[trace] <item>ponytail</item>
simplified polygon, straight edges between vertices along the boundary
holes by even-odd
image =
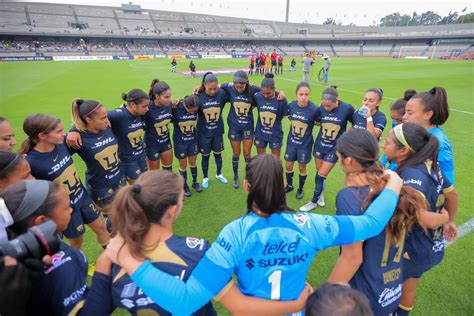
[[[416,90],[412,89],[406,89],[404,93],[404,97],[400,99],[398,99],[391,104],[390,109],[392,111],[396,111],[403,115],[405,112],[405,108],[408,101],[417,93]]]
[[[143,241],[150,228],[151,224],[160,224],[169,207],[180,204],[179,198],[183,189],[183,182],[182,177],[168,171],[158,170],[144,172],[133,185],[129,185],[120,189],[112,203],[111,210],[111,217],[114,233],[120,233],[123,237],[125,242],[129,245],[132,256],[142,260],[145,256],[143,250]]]
[[[25,119],[23,125],[23,129],[28,138],[23,142],[21,147],[18,153],[26,154],[32,150],[39,142],[38,134],[42,133],[46,134],[54,130],[61,121],[60,119],[44,114],[39,113],[37,114],[31,115]]]
[[[274,79],[274,74],[272,73],[266,73],[265,75],[265,79],[262,80],[261,84],[261,88],[267,88],[271,90],[275,90],[275,83],[273,77]]]
[[[165,82],[158,79],[153,79],[150,86],[149,94],[149,98],[153,101],[155,96],[159,96],[164,92],[170,89],[170,86]]]
[[[99,108],[103,107],[98,101],[92,100],[85,100],[78,98],[73,100],[71,108],[71,118],[74,125],[80,132],[87,130],[87,124],[86,117],[91,117],[93,113]]]
[[[424,112],[432,111],[433,114],[430,119],[430,125],[443,125],[447,120],[449,116],[449,107],[447,99],[447,94],[446,90],[442,87],[435,87],[430,90],[426,92],[419,93],[413,96],[414,99],[421,99],[422,103],[424,107]]]
[[[203,76],[200,87],[199,86],[198,93],[201,93],[205,91],[205,84],[207,83],[216,82],[218,81],[216,76],[211,72],[206,72]]]
[[[130,105],[132,103],[138,104],[149,98],[148,94],[144,91],[139,89],[132,89],[127,93],[123,93],[122,92],[121,97],[123,101],[127,102],[127,105]]]

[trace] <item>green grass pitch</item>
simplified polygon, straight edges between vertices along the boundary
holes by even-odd
[[[148,89],[150,81],[155,77],[168,82],[173,90],[173,98],[179,98],[191,93],[193,87],[199,85],[200,79],[171,73],[169,59],[148,61],[35,62],[0,62],[0,115],[6,117],[13,125],[19,142],[25,138],[22,128],[23,119],[28,115],[38,112],[47,113],[61,118],[67,127],[70,123],[70,104],[74,97],[96,99],[111,109],[121,104],[120,94],[134,88]],[[461,197],[457,221],[458,226],[474,217],[474,200],[470,195],[474,186],[472,162],[474,158],[474,109],[473,105],[474,63],[467,61],[372,59],[332,58],[333,68],[330,74],[330,83],[338,85],[340,92],[340,99],[353,104],[357,109],[361,104],[362,92],[371,87],[382,87],[386,97],[380,109],[388,115],[391,98],[402,97],[404,89],[413,88],[419,91],[424,91],[438,85],[446,88],[451,109],[450,118],[443,128],[451,140],[454,150],[456,177],[456,187]],[[473,255],[474,235],[470,234],[449,247],[443,262],[424,276],[418,290],[415,310],[412,315],[472,315],[474,311],[472,296],[474,292]],[[224,225],[245,213],[245,195],[242,189],[234,190],[230,183],[222,186],[214,177],[214,162],[211,158],[210,169],[210,188],[199,195],[193,191],[193,196],[187,199],[181,217],[175,225],[176,234],[200,237],[213,241]],[[317,286],[326,280],[338,256],[338,249],[334,248],[320,253],[314,260],[307,279],[313,286]],[[335,195],[344,184],[342,172],[337,166],[328,178],[326,193],[326,207],[316,212],[334,214]],[[289,100],[294,100],[295,86],[302,78],[300,62],[296,72],[288,73],[290,59],[286,59],[284,76],[276,76],[277,89],[284,90]],[[248,59],[196,60],[197,70],[248,67]],[[309,175],[303,201],[296,201],[294,191],[288,195],[289,206],[297,208],[307,201],[314,188],[315,167],[312,160],[307,171]],[[92,263],[102,250],[88,229],[83,250]],[[312,100],[317,103],[324,87],[316,81],[317,73],[323,62],[318,58],[314,71],[312,86]],[[225,142],[223,174],[231,180],[232,176],[230,143]],[[178,60],[178,70],[187,70],[188,60]],[[84,173],[84,163],[75,158],[80,175]],[[249,79],[254,84],[260,84],[263,76],[254,76]],[[220,82],[231,82],[231,75],[219,76]],[[284,120],[285,140],[290,124]],[[226,315],[225,310],[216,304],[220,315]],[[241,159],[240,176],[243,179],[243,159]],[[227,118],[228,104],[223,114]],[[115,315],[124,315],[123,311],[117,311]],[[174,170],[178,169],[175,159]],[[388,127],[383,136],[387,135]]]

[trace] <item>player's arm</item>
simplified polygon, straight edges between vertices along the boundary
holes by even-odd
[[[214,298],[221,303],[232,315],[275,315],[288,314],[300,311],[304,309],[308,297],[312,292],[312,287],[307,284],[296,301],[274,301],[252,297],[246,296],[242,294],[236,285],[232,283],[232,284],[222,297],[218,296]]]
[[[444,229],[445,238],[449,241],[454,240],[457,236],[457,228],[455,222],[455,220],[458,208],[459,200],[458,194],[454,187],[450,186],[450,187],[443,189],[444,194],[445,196],[445,200],[444,207],[447,211],[449,215],[449,220],[447,224],[445,224]]]
[[[363,261],[363,242],[357,242],[350,245],[342,246],[341,249],[341,253],[327,281],[327,282],[332,283],[341,282],[348,283],[352,278],[359,268]]]
[[[76,149],[80,149],[82,145],[82,139],[80,133],[80,131],[74,126],[72,126],[68,133],[67,133],[65,138],[65,142],[69,148]]]

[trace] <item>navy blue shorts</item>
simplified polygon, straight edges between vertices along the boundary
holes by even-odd
[[[298,161],[299,164],[304,164],[304,165],[308,164],[311,160],[311,150],[310,148],[306,149],[298,149],[288,144],[287,145],[285,155],[285,161],[293,162]]]
[[[160,160],[160,155],[163,153],[172,149],[171,141],[169,140],[166,142],[161,144],[157,143],[146,147],[146,155],[148,160],[152,161],[156,161]]]
[[[109,188],[105,188],[100,190],[95,190],[89,187],[88,186],[88,190],[92,199],[97,206],[101,209],[106,208],[112,201],[119,189],[127,184],[126,181],[125,177],[121,179],[117,183]]]
[[[282,145],[282,141],[276,142],[270,142],[262,140],[256,139],[255,140],[255,146],[258,148],[266,148],[267,146],[268,145],[270,149],[281,149]]]
[[[182,159],[186,159],[188,157],[197,156],[198,152],[198,146],[197,141],[193,141],[186,144],[176,144],[175,142],[174,151],[175,157],[180,160]]]
[[[223,151],[224,149],[223,135],[218,135],[217,136],[211,137],[198,137],[198,144],[199,150],[202,155],[209,155],[211,151],[211,150],[215,153],[219,153]]]
[[[332,163],[336,163],[338,160],[338,158],[336,154],[336,150],[337,149],[333,148],[322,150],[316,145],[315,144],[313,151],[313,157],[316,159],[322,160],[326,162]]]
[[[122,168],[126,176],[127,180],[136,180],[140,175],[146,171],[147,171],[147,164],[145,159],[140,159],[135,161],[129,162],[122,162]]]
[[[73,205],[72,208],[71,218],[67,228],[62,232],[64,236],[70,239],[77,238],[81,236],[85,233],[85,225],[93,222],[100,217],[100,212],[97,206],[90,199],[88,203],[83,203],[82,205],[78,206]]]
[[[241,130],[233,129],[229,129],[228,133],[228,137],[230,141],[238,141],[249,140],[253,140],[254,136],[254,132],[253,129],[247,130]]]

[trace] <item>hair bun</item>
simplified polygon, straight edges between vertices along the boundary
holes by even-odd
[[[128,98],[128,94],[126,93],[122,93],[121,96],[122,100],[127,101],[129,100],[127,100]]]
[[[265,78],[269,78],[273,79],[274,78],[274,74],[272,73],[266,73],[265,76]]]
[[[402,98],[406,101],[410,100],[411,98],[417,94],[417,91],[413,89],[408,89],[406,90],[405,90],[404,94],[404,98]]]
[[[437,90],[436,86],[435,88],[434,86],[433,88],[429,90],[429,93],[433,95],[435,95]]]
[[[337,89],[337,85],[331,85],[330,88]]]
[[[138,194],[140,193],[142,188],[140,184],[133,184],[132,187],[132,189],[131,189],[133,193]]]

